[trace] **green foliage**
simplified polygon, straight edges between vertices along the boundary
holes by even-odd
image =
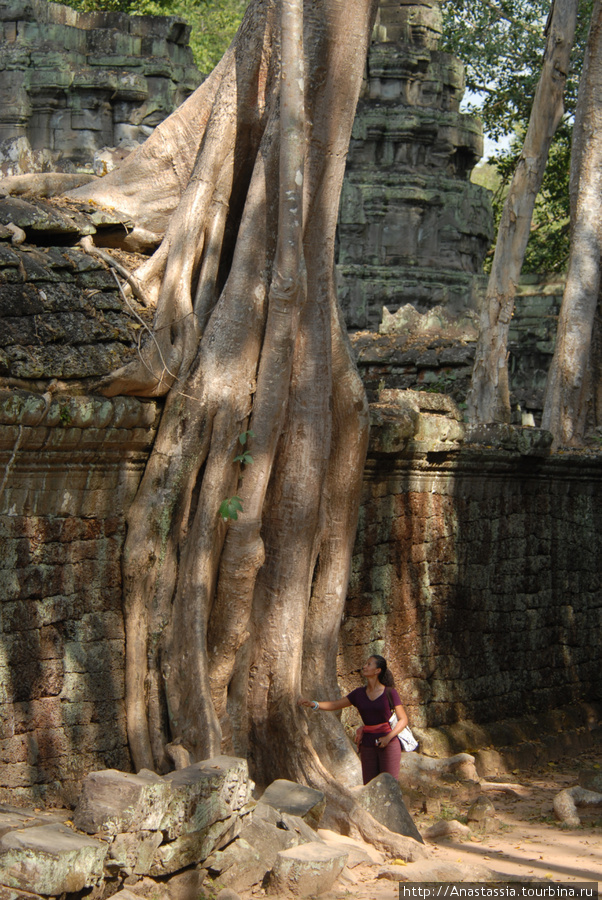
[[[249,452],[243,449],[234,459],[234,462],[239,462],[246,465],[253,463],[253,458]],[[254,436],[252,429],[241,433],[238,438],[239,442],[243,448],[248,438]]]
[[[219,515],[224,521],[228,521],[229,519],[236,520],[238,519],[238,512],[242,512],[243,508],[242,503],[239,497],[235,495],[235,496],[226,499],[220,504],[219,511]]]
[[[551,147],[542,186],[536,200],[531,227],[531,233],[524,258],[523,273],[543,273],[562,272],[566,270],[569,250],[569,227],[570,217],[569,188],[571,137],[572,128],[565,122],[559,129]],[[519,137],[508,151],[502,151],[498,154],[496,166],[500,177],[500,184],[492,199],[496,224],[501,216],[505,196],[515,168],[522,141]]]
[[[59,416],[60,422],[62,427],[67,427],[71,424],[72,420],[72,416],[68,406],[62,406],[60,409]]]
[[[183,17],[191,27],[190,45],[197,65],[201,72],[208,74],[220,60],[235,34],[248,4],[248,0],[67,0],[67,5],[84,11],[99,10],[117,11],[133,15],[171,15]]]
[[[238,512],[242,512],[243,508],[241,500],[237,495],[222,501],[219,510],[220,517],[225,521],[231,519],[238,520]],[[253,463],[253,458],[249,452],[243,449],[234,459],[234,461],[246,465]],[[248,438],[254,436],[254,432],[250,429],[240,433],[238,439],[240,445],[244,448]]]
[[[504,198],[520,154],[540,73],[546,38],[545,28],[551,5],[550,0],[449,0],[443,4],[444,32],[442,48],[457,55],[466,65],[466,84],[473,96],[466,108],[482,118],[486,134],[494,140],[511,137],[510,148],[498,150],[488,161],[498,171],[499,181],[494,192],[494,211],[498,225]],[[523,267],[524,272],[540,273],[565,270],[568,255],[569,183],[571,137],[578,85],[591,15],[593,0],[579,0],[577,31],[565,96],[565,117],[553,141],[541,190],[537,200],[532,229]]]

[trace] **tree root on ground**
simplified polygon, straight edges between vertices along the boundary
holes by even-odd
[[[98,176],[90,174],[44,173],[31,173],[22,175],[8,176],[0,179],[0,195],[45,198],[56,196],[78,187],[98,180]]]

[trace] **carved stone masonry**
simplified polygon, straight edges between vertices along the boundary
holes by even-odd
[[[451,314],[475,307],[482,261],[492,238],[492,215],[487,191],[469,181],[471,171],[484,152],[480,120],[458,111],[465,87],[463,65],[452,55],[436,50],[441,34],[441,12],[438,0],[416,3],[405,0],[382,0],[368,61],[366,83],[355,120],[341,202],[339,269],[341,277],[340,294],[350,329],[377,330],[384,304],[392,312],[410,302],[422,313],[436,306],[446,307]]]
[[[123,154],[142,141],[200,84],[202,77],[194,65],[188,41],[190,28],[178,17],[130,16],[115,12],[80,12],[58,4],[35,0],[0,0],[0,176],[42,171],[75,172],[92,166],[94,155],[103,148],[122,148]],[[96,174],[104,174],[102,158],[96,165]]]

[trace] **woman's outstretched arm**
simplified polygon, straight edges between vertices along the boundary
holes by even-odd
[[[341,709],[352,705],[347,696],[339,699],[330,701],[317,701],[301,698],[298,701],[298,705],[311,708],[315,710],[332,711]]]

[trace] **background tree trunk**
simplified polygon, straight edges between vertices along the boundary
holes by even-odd
[[[547,382],[542,425],[553,433],[556,446],[578,444],[584,436],[587,417],[592,405],[592,395],[597,392],[592,365],[592,336],[599,298],[600,285],[602,169],[602,110],[600,103],[602,88],[602,3],[598,1],[594,6],[577,105],[571,166],[571,192],[572,210],[571,239],[568,274],[559,318],[556,347]]]
[[[513,313],[515,296],[529,235],[534,205],[541,184],[551,142],[563,114],[563,95],[574,37],[578,0],[554,0],[548,27],[548,36],[541,74],[534,100],[524,146],[503,208],[486,296],[483,303],[471,386],[467,400],[469,420],[475,423],[510,422],[510,413],[507,356],[507,343],[509,324]]]

